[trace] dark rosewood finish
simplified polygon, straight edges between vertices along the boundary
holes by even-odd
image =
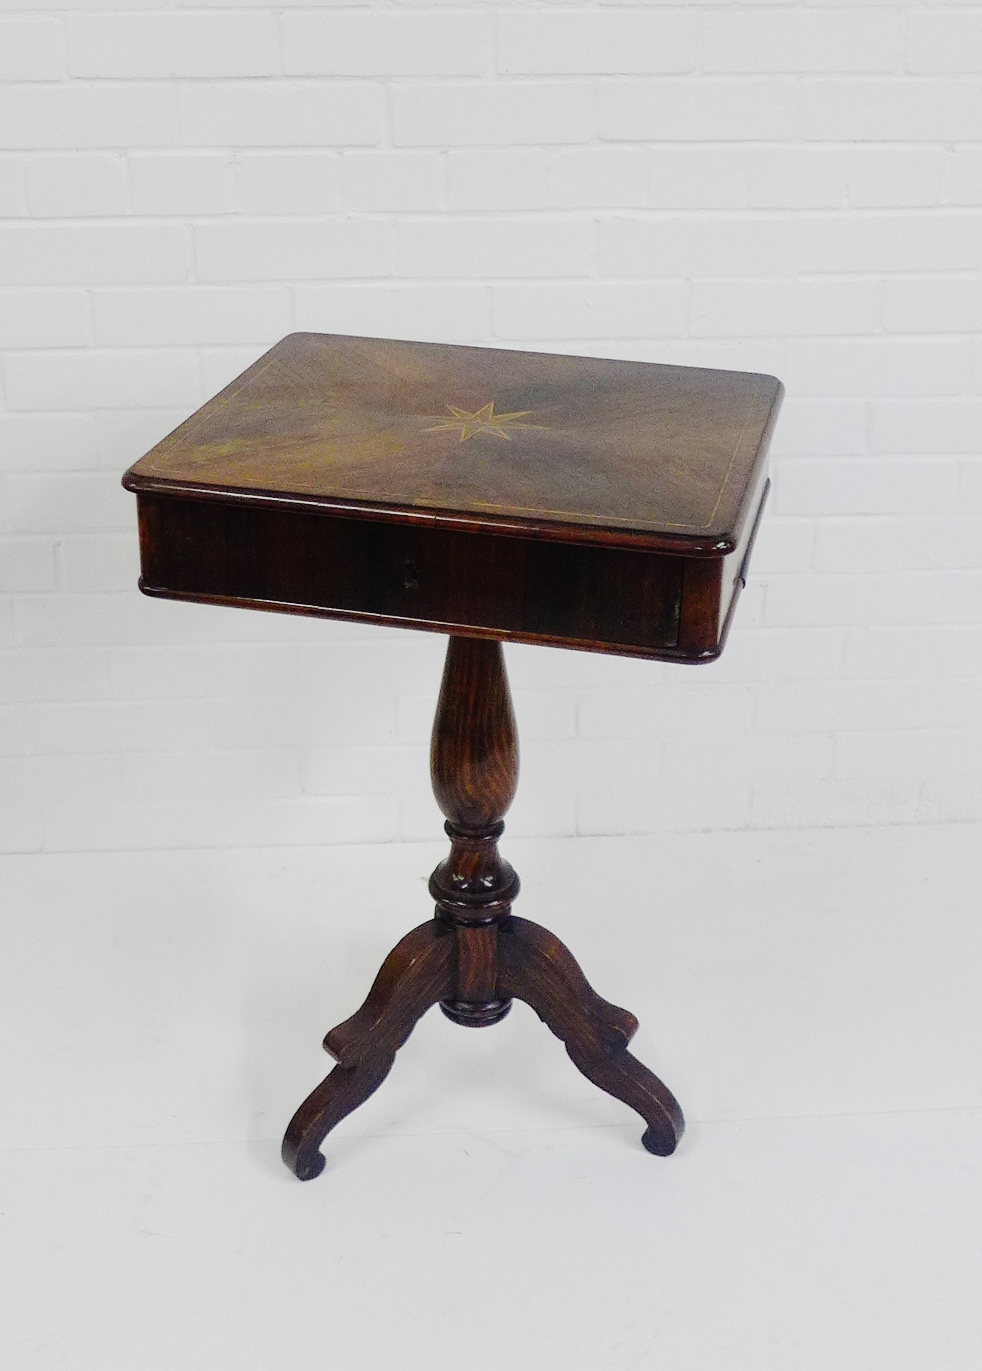
[[[324,1047],[339,1063],[294,1115],[283,1143],[283,1159],[301,1180],[314,1178],[325,1166],[320,1146],[329,1131],[380,1085],[418,1018],[436,1002],[455,1023],[480,1027],[500,1021],[516,997],[528,1003],[564,1044],[572,1061],[590,1080],[640,1113],[647,1125],[642,1141],[649,1152],[666,1156],[675,1149],[684,1127],[681,1111],[670,1091],[626,1049],[638,1025],[633,1015],[605,1001],[592,990],[569,950],[545,928],[511,914],[519,878],[497,850],[504,816],[515,794],[518,777],[517,733],[501,646],[495,641],[451,637],[430,748],[434,793],[446,817],[452,852],[431,876],[430,891],[436,902],[435,918],[407,935],[387,958],[362,1009],[325,1037]]]
[[[284,339],[129,470],[123,483],[138,496],[143,590],[150,595],[415,627],[445,633],[541,643],[676,661],[702,662],[719,655],[739,592],[749,543],[766,494],[766,452],[783,391],[776,378],[752,374],[375,339],[299,334]]]
[[[429,881],[436,915],[405,936],[385,961],[363,1007],[324,1039],[338,1065],[297,1111],[283,1142],[283,1158],[300,1179],[314,1178],[325,1166],[320,1146],[327,1133],[380,1085],[418,1018],[436,1003],[456,1023],[481,1027],[502,1019],[516,996],[532,1006],[588,1078],[644,1116],[646,1149],[667,1156],[682,1136],[683,1118],[669,1090],[626,1050],[637,1021],[593,992],[569,951],[550,932],[511,913],[520,883],[497,847],[518,780],[518,745],[500,641],[515,640],[672,661],[702,662],[720,655],[737,602],[768,490],[767,451],[784,389],[774,376],[534,353],[305,333],[286,337],[134,465],[123,479],[138,501],[143,590],[147,595],[428,629],[451,637],[433,734],[431,775],[452,847]]]

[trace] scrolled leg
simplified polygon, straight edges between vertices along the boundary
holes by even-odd
[[[575,959],[563,943],[540,925],[513,916],[499,931],[500,976],[498,993],[526,1001],[564,1044],[572,1061],[584,1075],[607,1093],[623,1101],[643,1117],[648,1126],[642,1140],[645,1149],[657,1155],[671,1155],[685,1130],[682,1112],[673,1095],[657,1077],[627,1051],[627,1045],[637,1028],[635,1016],[602,999],[589,985]]]
[[[319,1148],[330,1130],[378,1089],[391,1068],[398,1048],[405,1042],[419,1018],[433,1005],[453,993],[455,961],[452,935],[433,919],[410,932],[387,957],[364,1004],[357,1013],[327,1034],[323,1046],[339,1063],[301,1105],[288,1126],[281,1150],[284,1162],[302,1180],[314,1179],[326,1164]]]

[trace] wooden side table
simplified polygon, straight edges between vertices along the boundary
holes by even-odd
[[[546,929],[512,914],[519,879],[497,847],[518,780],[518,743],[500,641],[524,641],[683,662],[711,661],[723,649],[768,488],[765,454],[784,390],[769,376],[529,353],[298,333],[282,341],[127,471],[123,484],[137,494],[143,591],[149,595],[428,629],[450,635],[430,754],[432,782],[452,848],[429,882],[436,915],[405,936],[386,959],[363,1006],[324,1038],[337,1066],[298,1109],[283,1139],[283,1160],[303,1180],[320,1174],[324,1136],[380,1085],[418,1018],[435,1003],[456,1023],[482,1027],[503,1018],[515,996],[531,1004],[587,1078],[643,1115],[647,1150],[670,1155],[684,1130],[682,1114],[671,1092],[627,1050],[638,1021],[593,992],[568,949]]]

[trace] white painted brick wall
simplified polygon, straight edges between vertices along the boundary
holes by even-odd
[[[978,5],[678,3],[308,3],[3,0],[0,36],[0,850],[435,839],[440,825],[426,775],[426,745],[444,652],[439,637],[145,600],[138,595],[134,503],[118,486],[121,470],[279,337],[295,328],[516,346],[777,372],[789,389],[774,445],[775,489],[731,642],[719,663],[696,670],[546,649],[507,649],[524,744],[523,781],[509,827],[527,834],[978,819],[982,816],[982,30]]]

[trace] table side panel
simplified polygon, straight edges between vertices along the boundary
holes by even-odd
[[[677,657],[684,558],[642,550],[511,537],[333,516],[312,511],[142,494],[138,497],[143,587],[148,594],[400,624],[443,631],[472,629],[486,635],[656,657]]]

